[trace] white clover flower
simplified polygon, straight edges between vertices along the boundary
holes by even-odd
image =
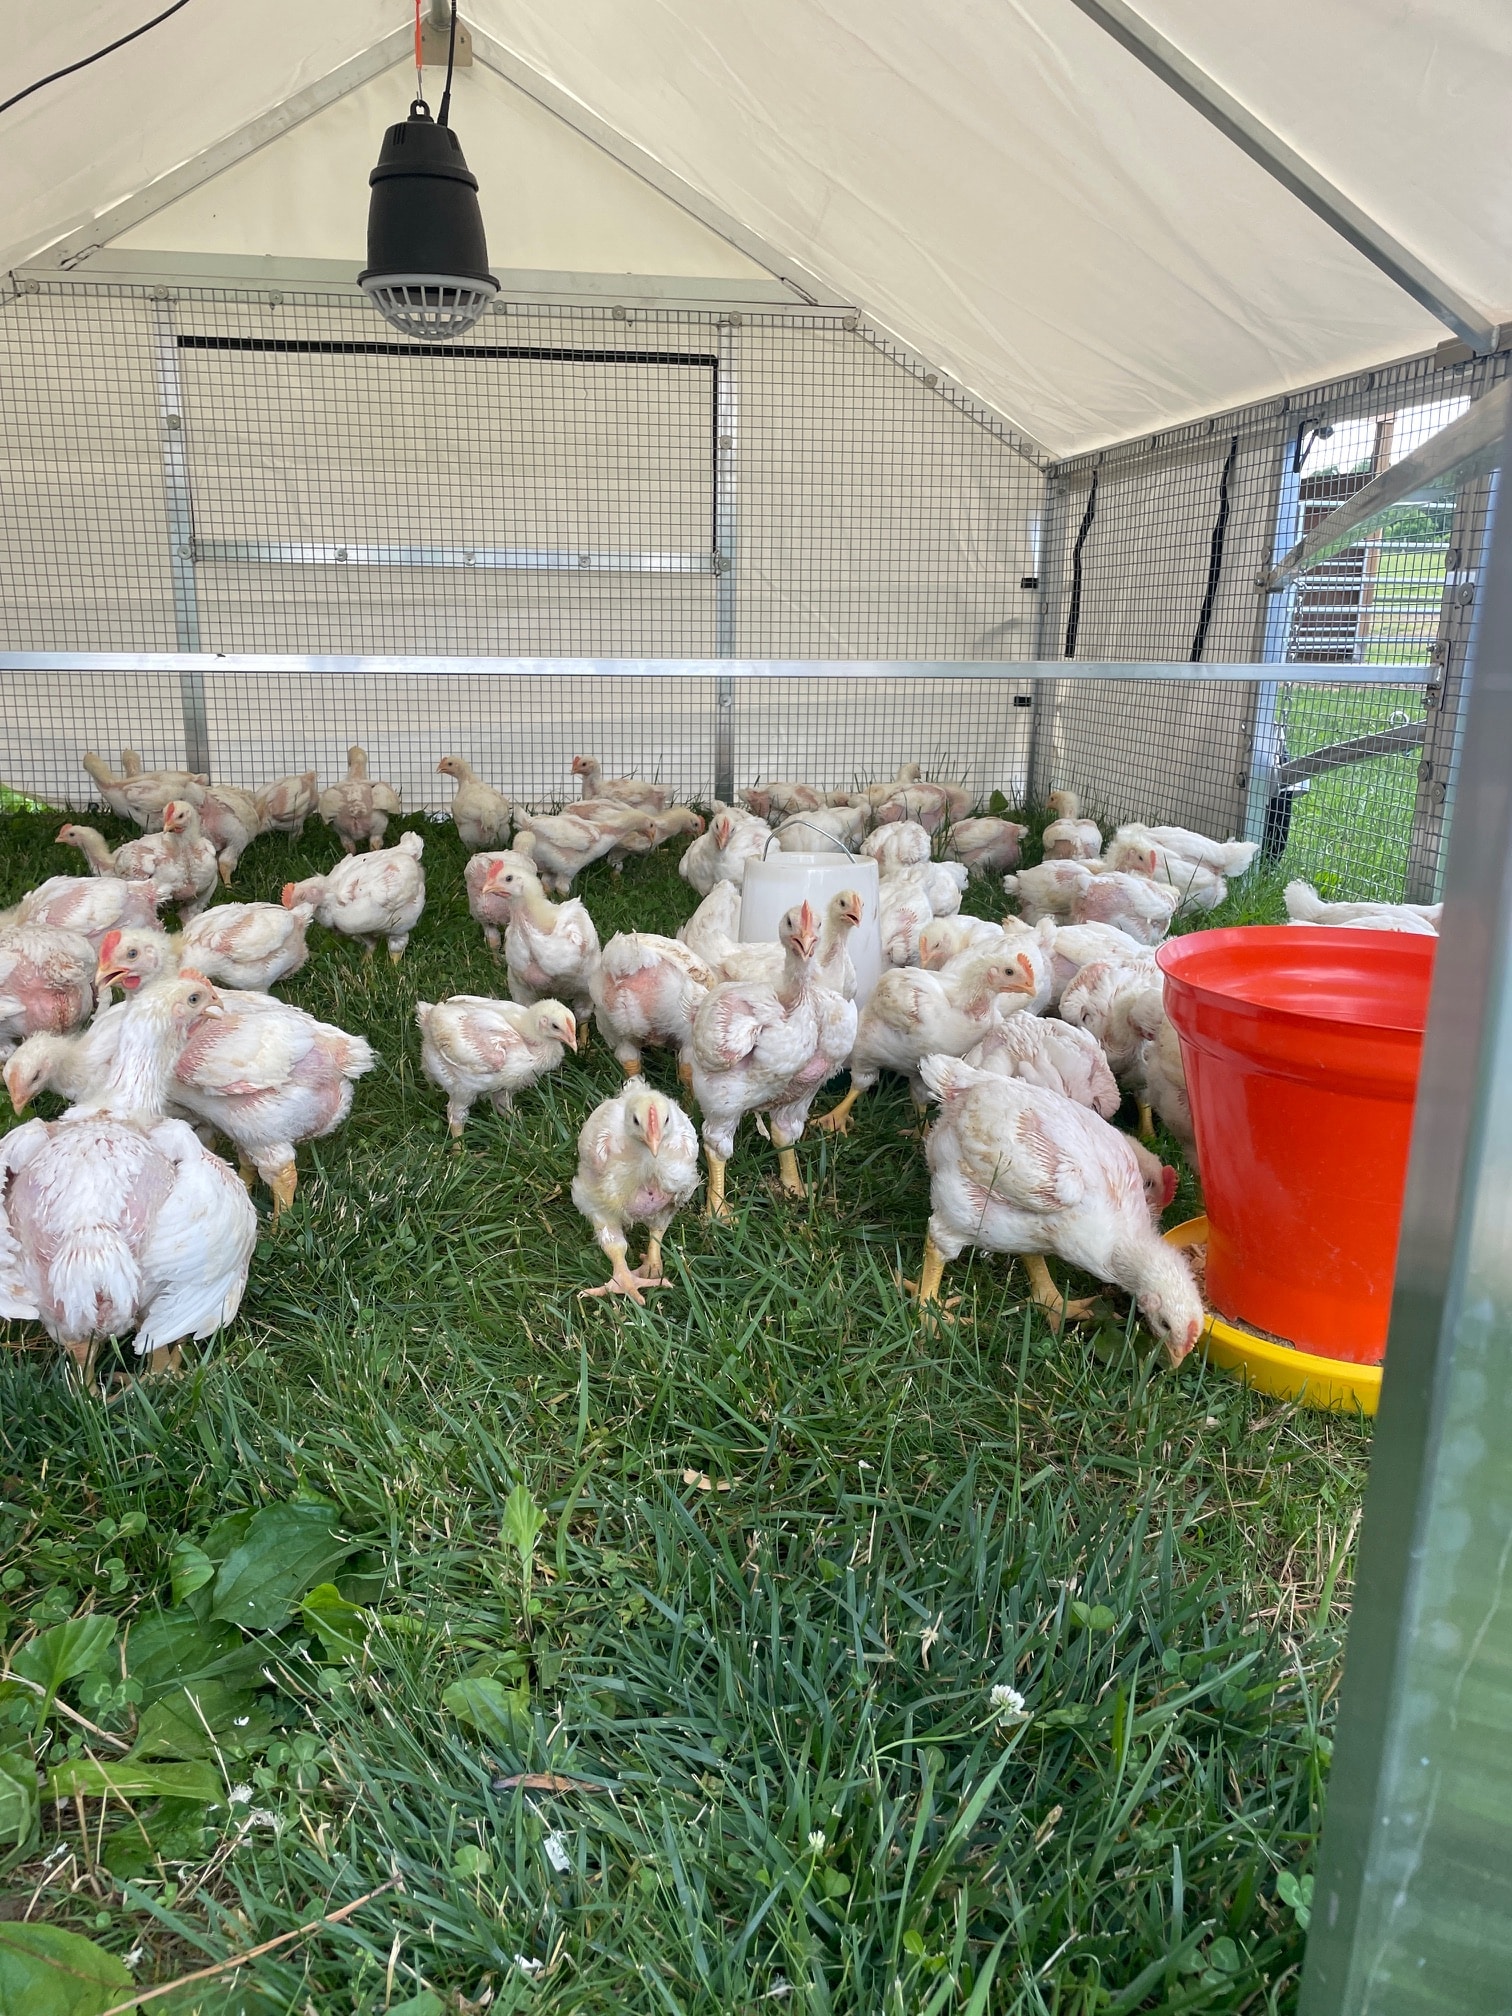
[[[253,1788],[248,1784],[240,1784],[231,1788],[228,1798],[228,1804],[232,1805],[245,1804],[250,1805],[253,1795]]]
[[[992,1711],[1003,1719],[1013,1721],[1024,1721],[1029,1719],[1025,1698],[1019,1690],[1008,1684],[997,1684],[992,1687],[989,1698]]]
[[[817,1856],[823,1853],[827,1845],[827,1835],[823,1829],[815,1829],[808,1834],[807,1843],[810,1853]]]

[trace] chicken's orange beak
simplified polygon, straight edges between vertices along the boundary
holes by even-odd
[[[569,1031],[569,1044],[573,1051],[577,1052],[579,1048],[577,1022],[575,1017],[569,1012],[566,1018]]]
[[[859,927],[863,920],[863,900],[858,894],[852,892],[847,894],[842,903],[841,916],[854,928]]]
[[[447,770],[447,764],[446,759],[442,759],[436,766],[437,773],[446,774]]]
[[[657,1154],[662,1136],[662,1121],[658,1109],[653,1105],[647,1108],[645,1119],[645,1139],[650,1150],[653,1155]]]
[[[102,959],[96,968],[95,985],[97,993],[108,992],[112,987],[119,986],[126,991],[133,990],[139,984],[140,976],[124,966],[116,963],[108,963]]]
[[[29,1103],[29,1094],[21,1093],[18,1088],[18,1078],[14,1073],[13,1063],[7,1063],[3,1073],[4,1081],[12,1103],[14,1112],[19,1116]]]

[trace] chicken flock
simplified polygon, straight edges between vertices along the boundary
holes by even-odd
[[[1191,1111],[1153,949],[1178,916],[1214,909],[1257,850],[1167,826],[1121,825],[1109,840],[1069,794],[1056,794],[1039,864],[1019,865],[1027,826],[975,810],[970,792],[905,765],[888,781],[845,794],[769,779],[705,817],[646,779],[606,776],[594,757],[572,760],[581,795],[552,814],[528,811],[448,754],[468,908],[506,976],[508,999],[466,994],[416,1005],[421,1073],[443,1095],[454,1144],[479,1099],[503,1112],[598,1030],[625,1080],[582,1124],[572,1196],[612,1269],[598,1293],[634,1299],[661,1285],[663,1237],[705,1179],[708,1215],[730,1216],[728,1169],[746,1115],[773,1141],[783,1191],[804,1194],[796,1148],[809,1127],[840,1133],[884,1070],[904,1077],[923,1114],[932,1206],[917,1298],[937,1300],[945,1266],[969,1246],[1023,1258],[1035,1300],[1061,1322],[1085,1309],[1062,1298],[1045,1263],[1051,1255],[1129,1293],[1175,1365],[1201,1334],[1203,1307],[1187,1264],[1158,1233],[1176,1174],[1112,1122],[1129,1094],[1147,1141],[1156,1118],[1195,1161]],[[65,822],[57,841],[82,851],[91,874],[51,876],[0,917],[0,1057],[17,1115],[45,1090],[68,1102],[60,1119],[31,1119],[0,1139],[0,1317],[41,1323],[87,1382],[104,1341],[129,1337],[148,1369],[173,1369],[183,1340],[207,1338],[237,1313],[256,1242],[255,1181],[267,1184],[275,1223],[296,1195],[298,1148],[340,1128],[375,1057],[367,1041],[277,998],[271,990],[307,963],[312,924],[400,960],[426,905],[422,836],[409,830],[384,845],[402,801],[353,745],[345,778],[323,792],[308,771],[248,792],[122,754],[119,774],[91,752],[83,762],[109,809],[145,830],[114,850],[92,827]],[[874,860],[880,876],[881,979],[863,1004],[848,943],[865,916],[858,890],[788,911],[773,945],[738,940],[743,870],[773,848]],[[699,901],[674,938],[635,930],[602,940],[572,882],[591,861],[621,863],[688,835],[678,870]],[[344,850],[328,873],[285,885],[280,903],[209,901],[263,832],[297,833],[318,816]],[[1328,904],[1297,882],[1285,894],[1293,923],[1435,931],[1434,907]],[[1017,907],[999,923],[960,914],[969,876],[997,876]],[[669,1050],[700,1121],[641,1075],[649,1049]],[[812,1111],[827,1083],[848,1069],[850,1088],[821,1115]],[[642,1227],[646,1256],[632,1268],[628,1247]],[[211,1144],[233,1149],[240,1176]]]

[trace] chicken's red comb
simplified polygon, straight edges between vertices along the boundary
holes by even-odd
[[[1162,1164],[1161,1211],[1169,1207],[1174,1200],[1178,1186],[1178,1174],[1174,1167]]]
[[[296,884],[290,881],[284,885],[281,894],[281,902],[284,907],[290,908],[294,907]]]
[[[102,965],[113,958],[123,935],[121,929],[113,929],[107,933],[101,942],[97,961]]]

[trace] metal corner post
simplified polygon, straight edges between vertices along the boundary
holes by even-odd
[[[193,515],[174,306],[167,298],[152,301],[154,361],[177,650],[197,654],[202,650],[197,596]],[[204,674],[198,668],[185,668],[179,673],[185,766],[188,771],[209,775],[211,764]]]
[[[1512,1444],[1512,768],[1512,516],[1502,513],[1492,535],[1447,870],[1445,906],[1417,1103],[1383,1392],[1375,1443],[1300,2010],[1310,2016],[1505,2016],[1512,1968]]]
[[[715,420],[715,475],[716,657],[730,660],[737,655],[738,610],[737,590],[738,518],[737,466],[739,409],[738,372],[738,325],[730,318],[720,323],[718,335],[718,372]],[[735,762],[735,680],[722,673],[715,682],[714,760],[714,797],[726,803],[733,801]]]

